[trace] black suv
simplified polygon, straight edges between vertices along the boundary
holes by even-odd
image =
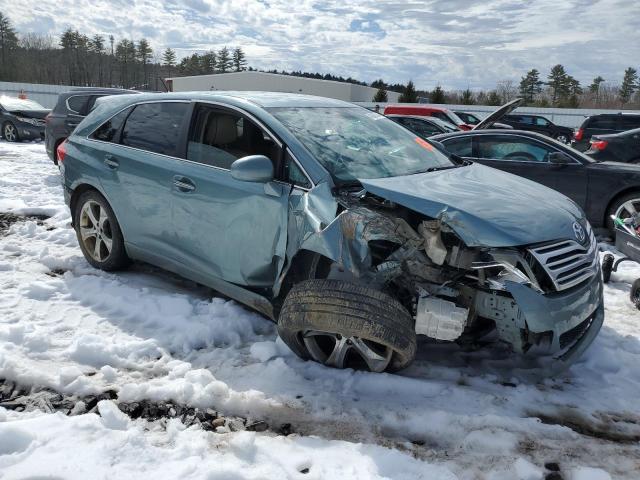
[[[140,93],[136,91],[131,90],[108,88],[77,88],[59,95],[57,103],[52,112],[46,117],[45,138],[45,145],[48,156],[57,165],[57,155],[56,150],[59,144],[63,142],[71,133],[74,129],[92,109],[97,99],[104,96],[125,94]]]
[[[603,114],[591,116],[586,119],[575,133],[572,143],[572,147],[580,151],[586,151],[590,146],[590,140],[593,135],[605,135],[618,133],[638,128],[640,128],[640,114],[628,113],[615,113],[611,114]]]
[[[513,127],[519,130],[534,131],[551,137],[563,143],[568,144],[573,136],[573,129],[555,124],[543,116],[526,114],[511,114],[503,117],[500,121]]]

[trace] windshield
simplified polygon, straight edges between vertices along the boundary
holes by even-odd
[[[34,101],[2,96],[0,99],[0,105],[8,111],[18,111],[41,110],[46,110],[43,106],[38,103]]]
[[[330,173],[337,184],[352,183],[358,179],[367,179],[408,175],[441,168],[447,168],[455,166],[449,159],[430,144],[386,117],[359,107],[301,107],[297,108],[281,107],[267,110],[286,126],[291,132]]]

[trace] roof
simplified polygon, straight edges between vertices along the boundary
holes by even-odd
[[[451,132],[434,135],[431,139],[436,140],[446,139],[452,137],[475,136],[489,134],[501,134],[526,136],[539,139],[546,141],[552,140],[549,136],[533,131],[510,129],[480,129],[467,131]]]

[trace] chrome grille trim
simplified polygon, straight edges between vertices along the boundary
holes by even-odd
[[[546,272],[551,280],[556,290],[561,291],[572,287],[588,279],[597,273],[598,258],[597,251],[597,243],[592,229],[588,223],[586,228],[588,243],[583,245],[573,240],[565,240],[551,244],[528,248],[531,254]]]

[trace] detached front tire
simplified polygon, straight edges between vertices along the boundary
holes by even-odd
[[[278,321],[278,333],[285,343],[301,358],[310,359],[331,367],[363,369],[375,372],[396,371],[405,368],[413,361],[416,351],[416,337],[413,319],[403,305],[387,294],[365,286],[341,280],[324,279],[320,280],[306,280],[295,285],[288,294],[283,304]]]
[[[123,269],[130,261],[126,253],[122,233],[114,213],[106,199],[101,194],[94,190],[90,190],[81,194],[75,203],[74,218],[74,224],[79,244],[85,258],[93,267],[108,271]]]

